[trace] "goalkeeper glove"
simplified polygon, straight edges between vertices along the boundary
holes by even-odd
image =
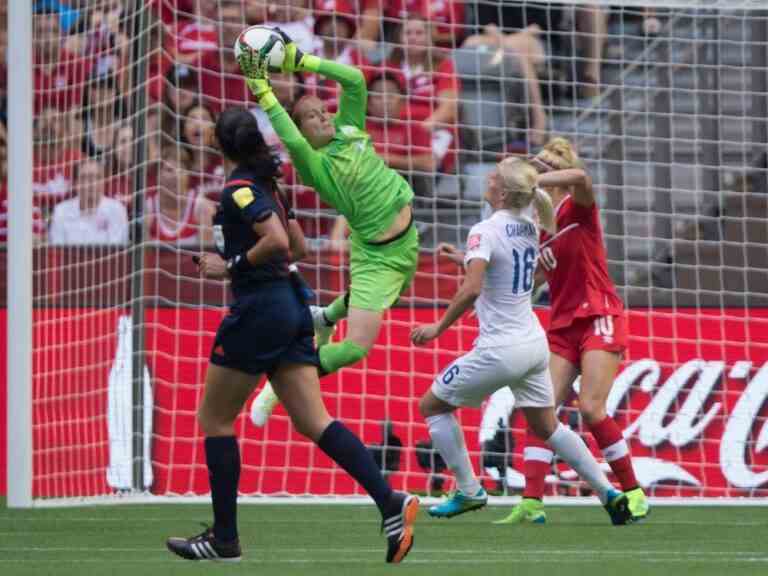
[[[273,30],[280,35],[285,45],[285,54],[281,70],[285,73],[291,73],[308,70],[315,73],[320,60],[317,57],[310,54],[306,54],[298,48],[297,44],[283,31],[278,26]]]
[[[246,84],[253,95],[259,100],[264,96],[272,92],[272,88],[267,78],[246,78]]]
[[[267,79],[268,75],[268,62],[266,58],[262,58],[258,53],[252,50],[243,50],[239,55],[237,60],[240,68],[244,76],[248,79]]]
[[[268,78],[246,78],[246,83],[250,91],[256,98],[261,108],[265,111],[267,111],[275,105],[277,101],[270,84]]]

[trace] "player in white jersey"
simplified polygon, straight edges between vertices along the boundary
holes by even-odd
[[[550,231],[554,225],[554,211],[548,195],[536,187],[537,172],[529,163],[517,158],[506,158],[489,177],[485,198],[494,210],[492,216],[473,227],[468,237],[465,261],[466,277],[439,323],[415,327],[410,336],[415,345],[422,345],[438,337],[474,303],[481,331],[472,351],[453,362],[439,374],[420,402],[420,412],[425,417],[433,444],[456,477],[457,489],[451,497],[428,511],[434,517],[451,517],[486,505],[487,495],[473,471],[461,429],[453,413],[459,406],[477,407],[496,390],[509,386],[533,431],[590,484],[606,508],[614,524],[625,524],[631,519],[625,495],[612,487],[583,441],[569,428],[559,423],[555,415],[553,389],[548,369],[549,353],[546,336],[532,308],[533,276],[539,252],[539,225]]]

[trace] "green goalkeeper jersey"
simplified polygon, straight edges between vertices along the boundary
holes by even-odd
[[[335,136],[327,146],[317,150],[313,149],[278,102],[272,105],[267,112],[276,132],[288,150],[294,165],[304,184],[314,188],[322,200],[333,207],[346,218],[352,232],[365,242],[371,242],[389,229],[398,214],[413,199],[413,192],[405,179],[387,165],[375,151],[369,135],[365,131],[367,91],[363,74],[357,68],[322,59],[317,72],[340,83],[343,89],[334,123],[336,128]]]

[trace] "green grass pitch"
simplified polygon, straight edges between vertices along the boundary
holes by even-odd
[[[97,576],[276,575],[363,575],[372,574],[445,575],[521,575],[528,574],[565,576],[704,575],[768,574],[768,507],[655,507],[649,520],[629,527],[611,527],[602,509],[595,507],[549,507],[547,526],[494,526],[491,521],[504,515],[506,508],[492,507],[448,520],[433,520],[422,511],[416,527],[415,547],[402,565],[389,567],[383,563],[385,540],[379,533],[378,514],[372,506],[246,505],[239,512],[241,538],[244,550],[243,562],[236,565],[194,563],[177,559],[165,550],[164,539],[170,535],[186,536],[198,531],[198,522],[211,519],[208,505],[109,506],[21,511],[0,507],[0,574],[4,576]]]

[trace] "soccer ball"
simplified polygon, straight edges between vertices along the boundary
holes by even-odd
[[[281,36],[270,27],[261,25],[255,25],[244,30],[238,37],[234,45],[235,57],[239,62],[240,55],[247,50],[257,55],[262,54],[266,56],[268,64],[268,70],[271,72],[280,72],[285,55],[285,45]]]

